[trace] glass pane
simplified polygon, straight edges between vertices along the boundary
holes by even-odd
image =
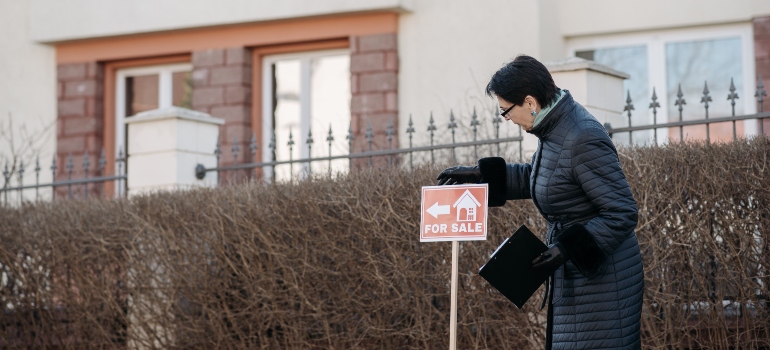
[[[683,107],[682,120],[704,119],[706,111],[702,102],[704,87],[704,83],[708,82],[708,88],[713,101],[709,103],[708,115],[712,118],[732,115],[732,106],[726,98],[729,92],[730,78],[734,79],[737,94],[742,98],[751,98],[743,92],[742,62],[740,37],[733,38],[673,43],[666,44],[666,65],[668,97],[671,102],[668,107],[670,120],[679,121],[678,106],[674,105],[680,83],[687,104]],[[710,136],[711,140],[732,139],[732,123],[710,124]],[[706,126],[690,126],[684,128],[685,138],[706,139]],[[671,128],[669,131],[670,139],[679,140],[679,128]],[[742,103],[736,103],[735,110],[736,116],[743,113]],[[736,125],[738,135],[743,135],[743,123],[739,121]]]
[[[652,124],[652,113],[643,112],[647,109],[638,107],[648,105],[651,95],[651,90],[649,86],[648,55],[646,45],[624,47],[608,48],[576,52],[576,56],[594,61],[630,75],[629,79],[624,80],[624,90],[630,92],[630,96],[636,109],[632,113],[631,125],[645,125]],[[653,136],[652,131],[640,131],[633,134],[635,142],[642,140],[651,140]],[[629,142],[628,132],[612,136],[616,142],[625,143]],[[628,126],[628,119],[625,114],[623,120],[618,123],[612,122],[613,127],[623,127]]]
[[[300,147],[305,143],[300,135],[301,131],[300,88],[300,60],[286,60],[274,63],[274,119],[273,123],[276,139],[275,160],[290,160],[289,137],[291,133],[294,144],[291,151],[291,159],[300,159]],[[280,165],[274,168],[274,179],[285,180],[289,178],[290,165]],[[299,174],[299,165],[292,165],[295,174]]]
[[[129,117],[141,112],[159,108],[159,77],[156,73],[152,75],[138,76],[126,78],[126,116]]]
[[[273,89],[274,101],[273,125],[276,138],[276,148],[274,152],[274,159],[279,161],[294,160],[310,157],[317,158],[332,155],[348,155],[347,131],[350,124],[350,60],[348,55],[337,55],[278,61],[273,66],[274,85]],[[312,163],[312,172],[319,174],[331,172],[347,171],[349,164],[347,158],[330,162],[322,161]],[[274,170],[275,180],[287,180],[291,171],[294,177],[302,176],[308,172],[308,164],[278,165]],[[308,151],[308,130],[312,132],[313,142],[310,155]],[[330,145],[328,141],[330,126],[334,140]],[[294,143],[290,152],[288,144],[290,133]],[[271,140],[264,140],[266,144]]]
[[[328,136],[330,127],[334,138],[331,148],[331,155],[344,155],[349,153],[348,144],[346,137],[350,122],[350,59],[348,55],[341,55],[316,58],[311,61],[311,115],[312,131],[315,143],[312,152],[312,157],[322,157],[329,156],[329,144],[326,140]],[[340,159],[331,162],[332,172],[346,171],[349,166],[349,159]],[[329,162],[312,163],[314,173],[329,173]]]
[[[172,102],[173,106],[184,107],[182,108],[192,109],[192,84],[191,71],[184,72],[178,72],[172,73]]]

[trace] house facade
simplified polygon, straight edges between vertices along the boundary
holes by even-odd
[[[57,170],[43,172],[43,177],[66,178],[66,160],[71,154],[75,164],[81,164],[86,150],[95,159],[104,150],[106,173],[114,173],[115,159],[128,150],[125,120],[142,111],[171,106],[196,110],[224,120],[219,135],[221,149],[241,148],[238,158],[222,157],[222,163],[287,159],[327,154],[324,147],[301,147],[313,136],[319,145],[330,134],[334,139],[329,151],[336,154],[366,150],[366,132],[371,128],[376,146],[406,145],[408,123],[421,132],[427,128],[430,115],[442,126],[450,114],[467,117],[477,108],[482,118],[491,118],[498,106],[483,93],[487,80],[498,68],[517,54],[526,53],[546,62],[575,56],[593,60],[630,75],[623,87],[638,106],[632,122],[642,124],[678,117],[675,102],[679,87],[695,107],[705,83],[720,103],[733,80],[740,98],[735,108],[738,114],[753,114],[759,109],[753,97],[759,75],[770,78],[770,2],[759,0],[650,1],[620,2],[609,0],[495,0],[479,2],[452,0],[364,0],[203,1],[167,0],[103,1],[3,0],[0,18],[4,48],[0,54],[0,116],[7,135],[14,131],[17,140],[0,143],[1,161],[9,162],[23,133],[35,141],[34,154],[43,155],[46,170],[55,154]],[[740,124],[740,135],[755,135],[760,129],[754,120]],[[662,107],[655,115],[645,107],[654,89]],[[729,102],[712,105],[711,114],[730,114]],[[436,132],[438,138],[449,138],[444,125]],[[388,142],[388,125],[397,131]],[[252,140],[258,145],[258,151],[249,152]],[[511,127],[504,132],[515,135],[519,132]],[[617,110],[622,111],[624,101],[617,101]],[[289,141],[299,146],[287,149]]]

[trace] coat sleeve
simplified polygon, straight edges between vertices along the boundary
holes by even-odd
[[[482,178],[482,182],[488,183],[489,187],[489,196],[488,205],[492,207],[504,205],[506,200],[521,199],[531,199],[529,182],[531,170],[531,164],[523,164],[519,163],[507,164],[503,158],[497,157],[481,158],[478,163]]]
[[[632,234],[637,224],[638,214],[637,205],[620,165],[616,150],[611,140],[604,130],[590,129],[583,132],[576,138],[572,148],[572,167],[573,177],[588,197],[591,203],[598,211],[598,215],[583,225],[577,225],[568,228],[558,236],[558,240],[565,249],[567,254],[573,262],[587,277],[597,272],[606,259]]]

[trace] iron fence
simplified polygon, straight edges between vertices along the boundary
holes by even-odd
[[[34,201],[41,201],[40,188],[51,188],[53,201],[57,198],[57,190],[66,187],[66,193],[59,193],[60,197],[72,199],[80,196],[73,193],[73,187],[82,190],[82,198],[89,199],[89,185],[91,185],[91,197],[107,195],[104,190],[104,182],[115,182],[117,189],[116,194],[120,196],[125,195],[125,182],[127,178],[124,171],[126,158],[121,148],[115,161],[116,174],[106,175],[105,170],[107,162],[104,149],[102,150],[95,169],[91,170],[91,160],[87,150],[83,153],[82,170],[83,177],[73,179],[73,173],[76,167],[71,152],[68,156],[65,165],[66,180],[57,180],[58,175],[57,156],[53,157],[50,168],[53,181],[48,183],[40,183],[40,175],[43,170],[38,156],[36,160],[34,169],[35,175],[35,184],[24,185],[25,164],[23,160],[19,160],[18,167],[15,163],[9,167],[8,163],[4,164],[3,172],[4,184],[0,191],[0,196],[4,205],[14,204],[9,201],[9,194],[15,193],[19,204],[24,201],[26,190],[35,190]],[[13,185],[14,176],[16,181]]]
[[[658,144],[657,133],[658,129],[679,128],[679,141],[685,140],[684,130],[685,126],[705,125],[705,142],[711,142],[711,133],[710,126],[717,123],[732,122],[732,140],[738,139],[736,121],[757,120],[759,129],[757,135],[764,135],[764,119],[770,118],[770,112],[763,112],[763,103],[767,94],[761,75],[758,75],[754,97],[757,104],[757,113],[744,115],[736,115],[735,108],[736,100],[740,98],[732,78],[731,80],[726,100],[730,101],[732,114],[729,116],[710,118],[709,113],[709,107],[713,99],[706,80],[700,102],[703,106],[704,118],[692,120],[683,120],[684,107],[687,103],[679,83],[674,105],[678,111],[678,121],[670,121],[659,124],[657,118],[658,111],[661,107],[654,87],[648,109],[652,109],[653,117],[653,125],[632,125],[632,113],[635,109],[630,92],[628,90],[624,111],[628,119],[628,127],[613,127],[610,123],[606,123],[605,127],[611,136],[627,132],[629,137],[629,143],[633,144],[633,131],[640,131],[653,130],[654,143]]]
[[[430,155],[429,164],[436,163],[435,151],[451,150],[450,160],[456,161],[456,149],[472,149],[474,158],[478,158],[478,147],[487,145],[496,146],[496,154],[493,147],[487,154],[501,155],[501,145],[508,143],[518,143],[518,159],[524,161],[522,129],[518,127],[518,136],[500,137],[501,116],[494,114],[484,122],[474,110],[465,124],[450,111],[446,124],[439,125],[431,113],[426,129],[428,145],[414,146],[414,136],[418,133],[410,116],[405,132],[408,138],[408,147],[401,148],[393,145],[396,132],[392,120],[388,122],[384,136],[387,143],[379,149],[375,149],[375,134],[370,121],[364,134],[364,151],[338,155],[333,154],[332,147],[335,140],[331,125],[325,139],[328,152],[323,156],[311,156],[315,141],[310,130],[304,143],[310,156],[294,159],[292,154],[297,142],[291,133],[284,144],[289,151],[288,160],[257,161],[258,139],[252,135],[248,148],[250,162],[241,161],[239,157],[241,150],[237,139],[233,141],[231,152],[233,163],[222,165],[223,152],[218,141],[215,147],[216,167],[208,167],[198,163],[195,172],[197,179],[204,179],[209,172],[215,172],[219,175],[226,172],[231,173],[230,181],[239,181],[239,172],[245,178],[258,178],[256,169],[273,169],[277,166],[288,165],[290,176],[294,177],[294,165],[303,165],[308,175],[312,175],[313,164],[328,163],[327,172],[331,174],[333,160],[366,161],[362,165],[372,166],[375,159],[392,166],[407,166],[411,169],[415,167],[414,154]],[[706,128],[706,142],[710,141],[710,126],[717,123],[732,122],[732,140],[738,139],[736,121],[757,120],[759,125],[758,134],[765,135],[763,120],[770,118],[770,112],[763,112],[763,103],[767,94],[761,75],[759,75],[754,96],[757,106],[757,113],[736,116],[735,103],[740,97],[731,78],[727,99],[731,105],[731,116],[709,117],[709,107],[713,100],[706,81],[700,102],[704,112],[704,119],[683,120],[683,109],[687,104],[680,85],[674,105],[678,111],[678,121],[658,122],[658,109],[662,108],[654,88],[648,108],[653,112],[653,124],[633,125],[632,118],[635,107],[628,91],[623,111],[628,120],[628,126],[616,127],[606,122],[605,127],[611,136],[628,132],[629,142],[633,144],[633,132],[653,130],[654,144],[658,143],[657,134],[660,129],[679,128],[679,141],[684,140],[684,127],[702,125]],[[73,187],[81,189],[82,198],[89,198],[89,186],[99,195],[104,196],[104,182],[116,182],[118,196],[125,195],[125,182],[127,178],[125,171],[126,158],[121,150],[115,161],[116,172],[112,175],[105,174],[106,157],[103,149],[97,163],[97,168],[92,171],[88,152],[84,152],[82,164],[83,177],[73,179],[74,164],[72,154],[68,156],[65,165],[66,180],[63,179],[41,184],[39,180],[42,169],[38,158],[35,162],[35,184],[24,185],[25,163],[21,162],[13,165],[5,164],[2,174],[5,181],[0,191],[0,198],[4,204],[9,205],[9,194],[15,193],[20,204],[24,199],[25,191],[35,190],[34,200],[40,200],[39,188],[66,189],[66,193],[60,190],[59,197],[77,198],[81,194],[73,194]],[[436,144],[436,134],[440,127],[450,132],[452,142]],[[356,137],[351,124],[345,136],[349,151],[353,149]],[[457,129],[462,126],[471,133],[468,141],[457,141]],[[279,146],[274,133],[268,145],[270,153],[274,155]],[[491,122],[493,134],[486,138],[480,138],[480,127],[489,127]],[[57,176],[57,158],[53,157],[50,169],[55,180]]]
[[[308,175],[312,175],[312,163],[328,162],[328,174],[332,174],[332,161],[340,159],[355,160],[366,160],[368,166],[372,166],[376,158],[390,166],[407,166],[414,169],[414,154],[430,154],[430,164],[434,164],[436,160],[435,150],[451,150],[451,160],[457,160],[456,149],[461,148],[466,149],[473,148],[473,157],[478,158],[479,146],[491,145],[496,146],[496,154],[501,155],[501,144],[518,143],[518,151],[519,159],[523,159],[522,130],[519,126],[517,136],[500,137],[500,126],[503,118],[496,114],[488,119],[494,130],[494,136],[484,139],[479,138],[479,127],[484,125],[474,108],[467,125],[472,136],[472,141],[457,141],[457,130],[462,124],[451,110],[446,127],[451,134],[451,143],[436,144],[436,132],[440,129],[431,112],[426,130],[429,135],[429,145],[414,146],[414,135],[416,131],[411,115],[404,133],[408,136],[408,147],[402,148],[393,146],[393,136],[396,132],[392,120],[388,122],[385,132],[387,146],[382,149],[374,149],[374,132],[369,121],[364,136],[366,140],[366,150],[361,152],[352,152],[341,155],[333,155],[332,146],[335,139],[331,124],[326,139],[328,147],[328,155],[293,159],[292,154],[296,143],[291,132],[285,145],[289,151],[289,160],[256,161],[258,146],[256,137],[252,136],[249,146],[251,162],[239,162],[240,147],[236,139],[230,151],[232,152],[234,163],[221,166],[222,150],[218,141],[214,152],[217,160],[216,167],[206,167],[202,164],[197,165],[195,171],[197,179],[204,179],[207,173],[216,172],[219,176],[224,172],[232,172],[233,176],[230,180],[238,181],[238,171],[249,171],[249,177],[257,178],[256,169],[265,169],[272,170],[275,166],[289,165],[289,174],[294,174],[293,167],[297,164],[304,165]],[[346,136],[349,151],[353,149],[355,136],[351,125]],[[314,142],[311,130],[304,142],[310,156]],[[274,154],[277,147],[276,137],[274,132],[268,145],[270,153]]]

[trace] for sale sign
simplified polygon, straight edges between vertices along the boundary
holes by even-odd
[[[422,187],[420,242],[443,241],[486,240],[487,230],[487,216],[488,184],[469,184],[467,185],[430,186]]]

